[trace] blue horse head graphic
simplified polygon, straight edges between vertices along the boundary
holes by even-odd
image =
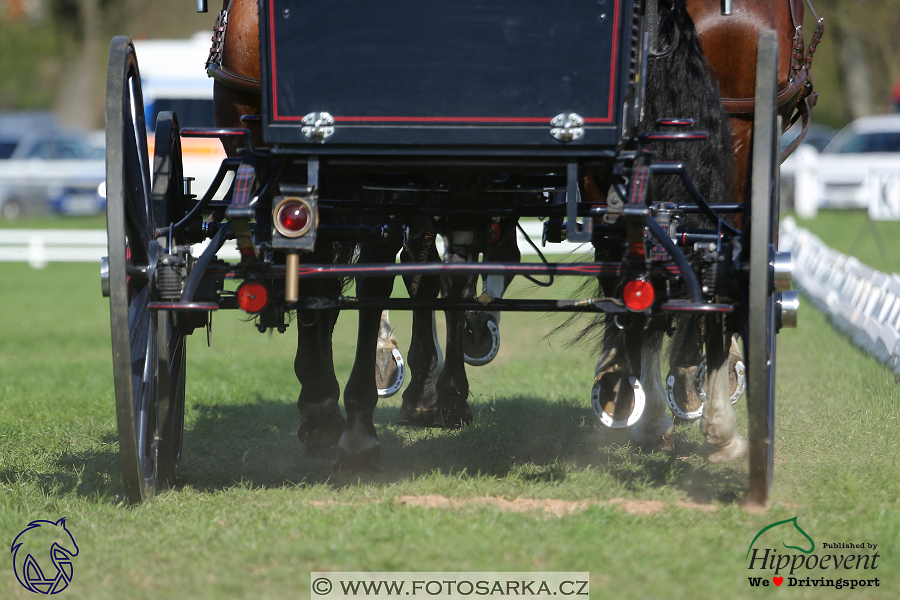
[[[11,549],[16,577],[22,586],[30,591],[41,594],[56,594],[65,589],[71,581],[73,576],[72,558],[78,555],[79,550],[71,534],[66,528],[65,517],[55,522],[44,520],[32,521],[13,541]]]

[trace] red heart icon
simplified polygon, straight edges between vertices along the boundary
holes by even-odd
[[[773,582],[774,582],[776,586],[780,586],[783,582],[783,577],[773,577]]]

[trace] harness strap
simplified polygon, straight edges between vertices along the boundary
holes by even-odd
[[[776,106],[780,108],[785,105],[798,94],[802,93],[805,86],[810,83],[808,71],[804,69],[792,80],[787,83],[787,85],[777,92],[776,99]],[[727,112],[732,115],[752,115],[754,111],[754,98],[737,99],[729,98],[723,98],[722,101]]]
[[[224,67],[223,62],[223,53],[225,44],[228,19],[228,12],[231,6],[231,1],[229,1],[227,8],[220,11],[213,29],[212,44],[206,63],[207,76],[226,86],[238,91],[256,94],[261,93],[261,83],[259,79],[245,76]]]
[[[259,79],[247,77],[234,72],[217,63],[210,63],[207,67],[207,75],[227,87],[240,91],[258,94],[261,93],[261,83]]]

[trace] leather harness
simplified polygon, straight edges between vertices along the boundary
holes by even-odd
[[[229,0],[228,6],[224,10],[220,10],[213,30],[212,45],[205,65],[208,76],[227,87],[244,92],[256,94],[261,93],[261,80],[249,77],[237,73],[223,66],[223,52],[228,21],[228,12],[231,7],[233,0]]]

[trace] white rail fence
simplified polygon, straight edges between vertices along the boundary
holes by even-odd
[[[818,307],[829,315],[838,327],[853,339],[855,343],[884,362],[900,377],[900,275],[881,273],[828,247],[820,239],[801,227],[789,217],[782,222],[780,236],[780,250],[792,252],[795,284]],[[100,258],[107,254],[106,232],[102,230],[32,230],[0,229],[0,262],[27,262],[34,268],[42,268],[52,262],[93,262],[99,265]],[[570,243],[549,245],[541,250],[549,254],[587,251],[588,247]],[[540,248],[541,223],[529,220],[523,228]],[[523,255],[535,255],[534,251],[519,232],[519,244]],[[232,248],[224,248],[220,255],[228,259],[237,259],[240,255]]]
[[[44,268],[48,263],[59,262],[93,262],[99,264],[100,258],[107,255],[106,230],[74,230],[52,229],[39,230],[23,229],[0,229],[0,262],[26,262],[36,269]],[[532,241],[546,254],[565,254],[571,252],[587,252],[591,246],[565,242],[561,244],[549,244],[541,249],[542,223],[537,221],[525,221],[523,228]],[[219,253],[220,257],[227,260],[238,260],[240,256],[234,247],[227,244]],[[523,255],[537,255],[534,250],[527,242],[521,232],[517,232],[520,250]],[[194,250],[197,254],[203,246],[199,245]],[[438,251],[442,251],[441,244]]]
[[[835,325],[851,337],[854,343],[886,364],[896,375],[900,376],[900,275],[879,272],[859,262],[856,258],[844,255],[832,249],[809,231],[798,226],[789,216],[782,222],[780,230],[779,250],[791,252],[794,266],[793,276],[796,287],[816,306],[830,316]]]

